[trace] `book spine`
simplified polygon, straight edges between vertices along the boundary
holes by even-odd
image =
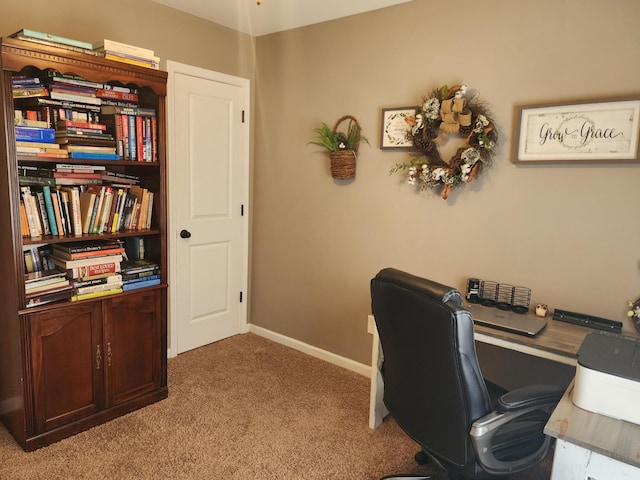
[[[80,103],[84,103],[92,105],[96,105],[100,106],[101,102],[100,98],[86,96],[75,94],[56,91],[52,91],[50,94],[51,99],[73,102]]]
[[[109,291],[90,293],[82,295],[75,295],[71,297],[71,301],[77,301],[105,296],[121,293],[123,292],[122,288],[116,288],[118,289],[107,290]]]
[[[51,234],[50,224],[47,209],[45,204],[44,197],[45,197],[43,192],[36,192],[36,195],[38,203],[40,214],[42,221],[43,232],[46,236]]]
[[[55,129],[45,128],[31,127],[15,126],[15,135],[17,141],[51,143],[55,143]]]
[[[137,144],[136,133],[136,123],[135,116],[129,116],[128,121],[129,130],[128,135],[129,140],[130,158],[133,161],[137,161],[137,155],[138,153],[136,149]]]
[[[120,262],[109,262],[105,263],[75,267],[67,270],[73,278],[80,279],[88,277],[95,277],[99,275],[103,275],[116,273],[120,273]]]
[[[23,36],[57,43],[65,45],[72,46],[89,50],[92,50],[93,48],[91,43],[73,39],[67,38],[62,36],[54,35],[48,33],[37,31],[29,29],[24,29],[19,32],[16,35],[22,34]]]
[[[155,53],[154,51],[149,49],[124,43],[106,39],[102,40],[104,41],[97,44],[93,48],[120,53],[122,54],[148,58],[154,57]]]
[[[60,209],[59,199],[57,191],[51,191],[51,198],[52,202],[57,226],[58,236],[64,236],[64,227],[62,223],[62,217]]]
[[[138,102],[139,97],[136,93],[131,93],[110,89],[100,88],[96,90],[96,96],[102,98],[121,100],[131,102]]]
[[[122,288],[122,282],[116,282],[114,283],[106,283],[85,287],[80,287],[76,288],[76,295],[80,296],[88,294],[107,291]]]
[[[124,284],[122,288],[124,292],[125,291],[128,291],[136,289],[148,287],[158,285],[160,284],[160,279],[158,278],[159,279],[129,283]]]
[[[79,188],[73,188],[70,190],[71,200],[71,207],[73,220],[74,230],[74,234],[77,236],[81,236],[83,232],[82,231],[82,222],[80,205],[79,192]]]
[[[138,154],[138,161],[145,161],[144,154],[143,143],[144,129],[143,124],[143,120],[141,116],[136,116],[136,150]]]
[[[52,235],[57,236],[58,234],[58,230],[51,197],[51,193],[50,186],[43,186],[43,195],[49,221],[50,225],[50,230]]]

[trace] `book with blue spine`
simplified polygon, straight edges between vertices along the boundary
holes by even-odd
[[[85,159],[106,160],[118,160],[121,158],[118,154],[90,152],[70,152],[69,155],[70,158],[79,159]]]
[[[50,226],[51,234],[55,236],[59,235],[52,201],[51,196],[51,192],[50,187],[45,185],[43,188],[44,200],[46,209],[48,216]]]
[[[16,141],[51,143],[55,143],[55,129],[50,128],[19,126],[15,126],[15,131]]]
[[[156,278],[158,279],[154,279],[136,282],[130,283],[125,283],[122,287],[122,291],[128,291],[140,288],[148,287],[158,285],[160,284],[160,278]]]

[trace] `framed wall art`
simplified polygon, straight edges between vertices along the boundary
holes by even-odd
[[[407,134],[410,130],[410,126],[406,121],[407,118],[415,117],[417,109],[414,105],[408,107],[388,108],[382,109],[381,133],[380,148],[384,150],[402,150],[411,149],[413,145],[411,138]]]
[[[518,164],[559,163],[617,163],[638,162],[638,152],[640,105],[640,96],[619,98],[519,106],[516,111],[513,151],[513,161]]]

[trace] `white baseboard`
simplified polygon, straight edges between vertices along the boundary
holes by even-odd
[[[367,377],[371,376],[371,366],[346,358],[300,341],[249,323],[248,331],[250,332],[304,353],[355,372]]]

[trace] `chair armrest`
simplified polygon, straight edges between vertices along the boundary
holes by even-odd
[[[555,386],[534,385],[521,388],[505,394],[498,400],[498,409],[474,422],[470,433],[478,461],[487,472],[491,474],[515,473],[529,468],[543,459],[547,452],[552,437],[544,436],[543,428],[565,390]],[[532,431],[540,433],[536,437],[540,442],[540,446],[535,451],[526,453],[516,458],[508,455],[505,461],[504,452],[509,450],[510,445],[501,438],[499,442],[493,441],[500,432],[501,436],[505,429],[510,429],[509,434],[514,440],[515,452],[519,439],[522,446],[522,438],[519,432],[523,431],[523,435],[530,435]],[[496,451],[502,452],[501,458],[496,457]],[[521,423],[516,422],[519,418]]]
[[[497,410],[500,412],[506,412],[513,411],[533,406],[541,406],[550,403],[558,403],[565,391],[563,388],[552,385],[531,385],[508,392],[500,397],[497,404]]]

